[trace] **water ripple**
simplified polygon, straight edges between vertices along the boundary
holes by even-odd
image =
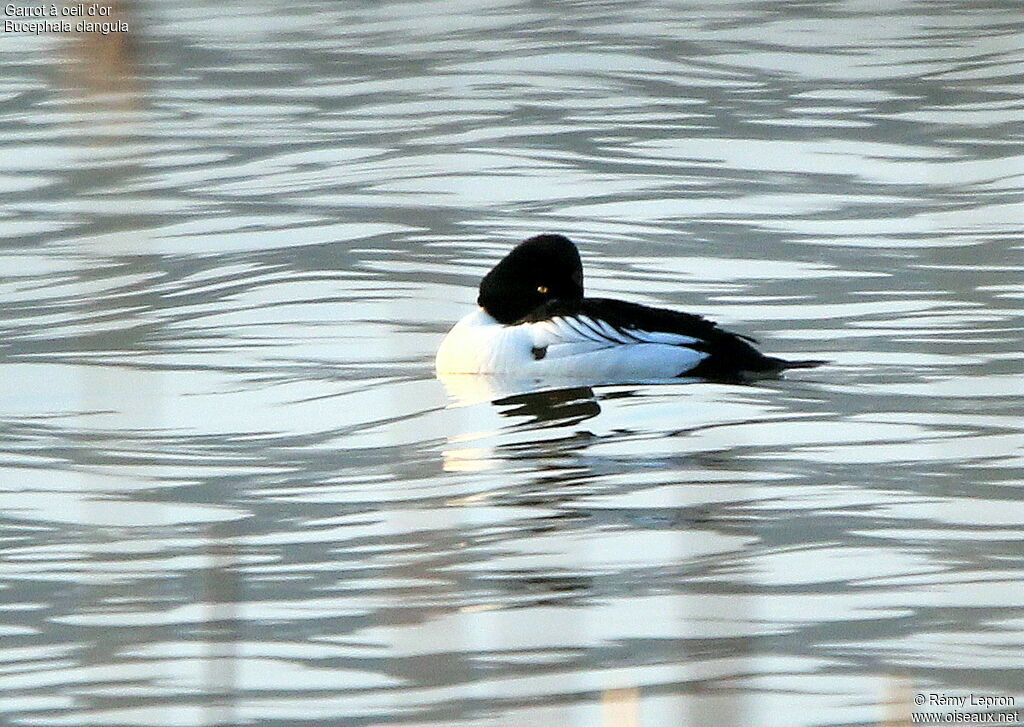
[[[9,72],[0,84],[0,299],[0,455],[3,556],[0,673],[3,709],[12,725],[134,725],[479,724],[896,724],[917,691],[1020,695],[1022,498],[1020,213],[1024,180],[1018,119],[1024,106],[1017,3],[714,3],[697,10],[619,2],[542,4],[486,0],[464,13],[436,0],[387,6],[314,1],[290,8],[176,0],[131,6],[132,43],[105,55],[71,38],[7,34],[0,56]],[[696,311],[755,337],[775,355],[830,359],[828,367],[742,387],[693,382],[507,390],[495,381],[436,382],[431,360],[440,335],[474,304],[477,280],[513,241],[546,229],[566,232],[580,243],[592,293]]]

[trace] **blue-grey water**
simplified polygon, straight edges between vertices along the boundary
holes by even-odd
[[[908,725],[917,695],[1011,696],[1024,717],[1024,366],[1024,80],[1023,7],[1014,0],[735,2],[389,2],[145,0],[114,9],[130,24],[128,36],[0,34],[0,715],[12,727],[419,725],[606,727]],[[828,358],[830,365],[744,386],[704,383],[578,387],[506,397],[478,381],[436,381],[432,354],[448,326],[473,308],[477,280],[514,242],[545,230],[567,233],[581,245],[590,293],[698,312],[753,337],[776,356]]]

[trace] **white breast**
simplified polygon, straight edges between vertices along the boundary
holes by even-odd
[[[695,338],[674,334],[633,330],[619,331],[603,322],[585,317],[558,317],[545,321],[507,326],[499,323],[481,308],[460,320],[444,339],[437,353],[435,365],[439,374],[512,374],[523,377],[552,378],[585,376],[589,378],[629,380],[667,378],[677,377],[696,366],[708,354],[688,348],[687,344],[696,342]]]
[[[532,345],[528,331],[521,326],[506,326],[499,323],[481,308],[463,318],[451,329],[442,342],[435,359],[435,367],[438,373],[460,373],[479,374],[512,371],[534,361],[531,351]]]

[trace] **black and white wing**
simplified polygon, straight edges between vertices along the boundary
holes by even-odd
[[[661,344],[671,346],[687,346],[700,343],[700,339],[691,335],[660,331],[652,331],[635,328],[618,327],[607,321],[590,315],[574,314],[556,315],[544,320],[526,323],[532,340],[536,357],[546,356],[555,357],[572,356],[617,347],[641,344]]]
[[[644,351],[656,350],[673,358],[683,349],[696,358],[693,364],[701,363],[706,372],[778,370],[781,360],[764,356],[752,346],[753,339],[721,329],[714,322],[697,315],[659,308],[650,307],[613,299],[588,298],[578,301],[553,301],[525,317],[521,323],[529,324],[535,355],[568,356],[617,347],[635,347],[639,344],[663,344],[655,347],[638,346]],[[674,354],[665,354],[665,346],[672,347]]]

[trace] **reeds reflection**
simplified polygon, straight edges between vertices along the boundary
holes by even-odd
[[[84,281],[94,277],[97,267],[116,266],[123,275],[141,280],[158,278],[162,271],[156,264],[160,245],[143,229],[120,229],[128,219],[142,219],[151,213],[145,200],[109,193],[110,186],[144,175],[149,161],[145,141],[153,133],[148,123],[149,90],[143,82],[146,58],[140,55],[132,3],[128,0],[106,0],[76,4],[88,19],[131,28],[126,32],[78,32],[66,38],[67,63],[59,80],[73,114],[71,134],[77,140],[74,166],[104,169],[97,177],[78,176],[73,193],[85,198],[107,196],[118,219],[113,233],[85,237],[74,251],[82,267],[75,276]],[[202,634],[192,670],[205,695],[197,711],[201,725],[235,724],[238,663],[240,582],[233,568],[237,561],[237,530],[231,520],[203,527],[200,540],[203,565],[193,571],[199,586],[194,599],[207,607],[197,621]],[[99,363],[79,367],[81,428],[87,430],[97,412],[117,410],[119,430],[126,433],[160,432],[169,426],[165,404],[169,394],[154,383],[154,378],[133,367]],[[165,597],[165,585],[154,581],[127,586],[116,581],[92,592],[91,602],[83,598],[82,609],[103,612],[114,604],[158,601]],[[122,294],[119,329],[109,334],[108,345],[131,361],[136,337],[133,329],[146,324],[137,311],[145,307],[144,297],[129,290]],[[111,518],[98,516],[96,522],[108,522],[82,534],[91,554],[119,550],[118,539],[110,532]],[[106,477],[92,477],[86,470],[78,475],[87,506],[101,512],[108,482]],[[115,631],[97,638],[95,649],[108,658],[133,644]],[[82,711],[101,711],[111,704],[137,705],[129,695],[112,699],[88,695],[79,698]],[[79,321],[102,319],[107,316],[108,302],[87,297],[80,302]],[[150,523],[151,528],[172,530],[179,522],[173,516]],[[172,703],[155,712],[171,723],[180,711]],[[96,226],[96,218],[87,212],[76,224],[83,230]],[[175,669],[158,670],[160,679],[175,680]],[[128,528],[134,523],[128,518],[115,525]],[[118,558],[130,569],[131,555]],[[103,658],[90,661],[102,666]]]
[[[108,110],[131,108],[141,102],[143,70],[139,65],[143,61],[139,53],[135,27],[137,19],[132,12],[132,0],[102,0],[102,2],[76,2],[68,4],[82,8],[91,21],[103,21],[117,27],[128,27],[129,31],[95,32],[75,32],[66,39],[71,61],[63,67],[65,73],[64,78],[70,92],[85,101],[100,96],[108,97],[104,100]],[[90,9],[101,9],[107,14],[89,13]],[[115,101],[113,96],[120,96],[120,101]]]

